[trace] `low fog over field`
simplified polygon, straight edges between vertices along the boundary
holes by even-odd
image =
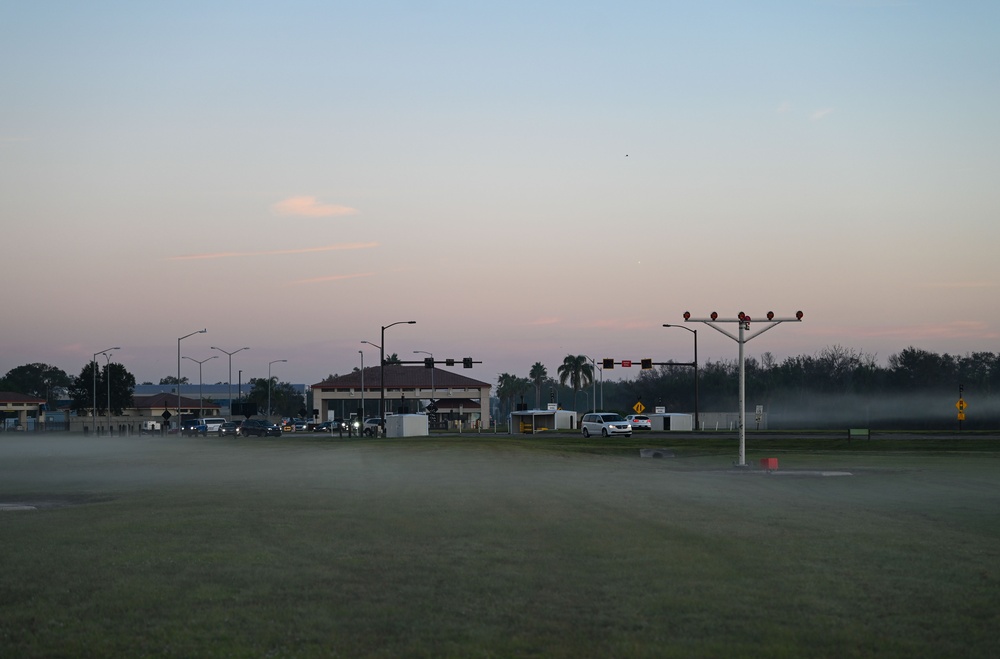
[[[399,440],[156,438],[106,438],[8,433],[0,437],[0,503],[13,504],[0,511],[0,655],[191,656],[754,656],[937,655],[988,656],[996,641],[993,611],[1000,610],[996,511],[1000,503],[994,452],[976,458],[856,453],[781,453],[781,476],[732,469],[730,456],[641,459],[638,451],[589,446],[605,453],[579,453],[580,438],[488,436]],[[650,446],[669,447],[670,437],[650,436]],[[827,470],[851,472],[850,476],[818,477]]]

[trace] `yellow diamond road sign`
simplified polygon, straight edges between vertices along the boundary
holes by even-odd
[[[635,414],[640,414],[646,409],[644,405],[639,401],[634,405],[632,409],[637,413]]]
[[[967,403],[963,399],[959,399],[955,404],[956,408],[960,411],[964,411],[967,407]]]

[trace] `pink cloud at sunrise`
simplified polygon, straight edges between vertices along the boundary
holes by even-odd
[[[321,203],[313,196],[295,196],[283,200],[272,205],[271,209],[274,214],[284,216],[317,217],[326,217],[352,215],[358,214],[358,209],[338,205]]]

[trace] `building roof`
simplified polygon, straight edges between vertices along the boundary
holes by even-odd
[[[490,384],[446,370],[436,368],[430,369],[423,366],[413,366],[388,364],[384,367],[385,375],[385,387],[390,388],[418,388],[429,389],[433,385],[435,389],[462,388],[491,388]],[[362,385],[362,371],[359,370],[312,385],[312,389],[360,389]],[[368,390],[381,388],[381,366],[365,367],[363,374],[364,388]]]
[[[178,406],[178,399],[177,394],[163,393],[144,396],[134,396],[132,409],[176,409]],[[208,410],[216,410],[220,409],[219,404],[212,402],[208,400],[202,401],[196,398],[191,398],[184,396],[180,396],[180,407],[184,409],[192,409],[196,408]]]
[[[0,403],[18,403],[39,404],[46,403],[45,399],[38,398],[15,392],[0,391]]]

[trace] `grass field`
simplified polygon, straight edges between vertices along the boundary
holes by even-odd
[[[676,439],[662,435],[604,442],[571,436],[428,438],[402,440],[113,438],[0,435],[0,503],[34,505],[36,510],[0,510],[0,656],[52,656],[693,657],[1000,657],[1000,440],[995,438],[890,440],[851,444],[789,435],[748,445],[748,463],[770,455],[781,460],[778,474],[732,469],[733,438]],[[674,458],[640,459],[639,447],[671,447]],[[817,476],[820,471],[850,471],[850,476]]]

